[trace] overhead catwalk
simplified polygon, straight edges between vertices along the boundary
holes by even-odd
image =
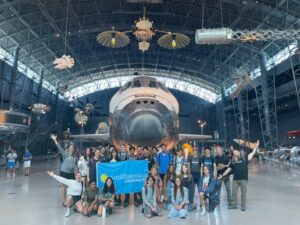
[[[46,174],[46,171],[54,169],[56,173],[59,166],[58,162],[50,160],[45,162],[33,163],[32,174],[28,177],[24,177],[20,171],[15,178],[6,178],[6,174],[1,169],[0,186],[0,192],[1,208],[0,213],[1,225],[19,224],[28,225],[35,225],[46,224],[53,225],[70,224],[74,225],[85,224],[119,224],[121,220],[123,225],[132,224],[148,224],[152,223],[169,224],[179,223],[186,224],[219,225],[241,225],[265,224],[280,225],[288,223],[290,225],[299,225],[299,219],[298,214],[300,198],[300,171],[282,165],[269,162],[254,162],[249,165],[249,179],[248,188],[247,211],[242,212],[238,203],[238,209],[234,210],[228,210],[226,203],[226,193],[222,194],[221,204],[216,209],[213,213],[208,213],[203,217],[198,210],[191,211],[189,216],[186,220],[168,219],[168,211],[163,210],[163,216],[150,219],[144,217],[140,210],[132,205],[127,208],[117,208],[112,215],[106,218],[102,218],[95,215],[88,217],[83,216],[78,213],[74,213],[68,218],[64,217],[64,211],[58,193],[58,183]],[[198,195],[194,200],[198,202]],[[225,191],[225,187],[221,192]]]

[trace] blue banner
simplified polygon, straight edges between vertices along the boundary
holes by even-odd
[[[147,160],[138,160],[136,161],[127,161],[121,162],[105,163],[101,163],[97,164],[97,187],[102,188],[107,178],[108,177],[112,177],[116,190],[117,194],[129,193],[133,193],[140,192],[148,175],[148,164]]]

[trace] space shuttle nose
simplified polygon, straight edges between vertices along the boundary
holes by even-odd
[[[144,146],[152,146],[161,141],[162,137],[162,132],[163,130],[162,125],[160,121],[155,115],[149,114],[140,114],[142,115],[137,115],[131,122],[129,125],[128,130],[128,134],[129,138],[132,143],[143,143]]]

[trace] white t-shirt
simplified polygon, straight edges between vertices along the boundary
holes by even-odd
[[[62,177],[55,175],[52,177],[57,180],[59,182],[67,186],[67,196],[81,196],[83,194],[84,190],[84,185],[79,181],[71,179],[66,179]]]
[[[16,158],[17,158],[17,154],[15,153],[9,153],[7,156],[8,162],[15,162]]]
[[[86,176],[87,174],[87,169],[88,167],[84,158],[80,158],[79,162],[78,160],[78,165],[77,165],[82,176]]]
[[[209,177],[204,177],[203,182],[203,190],[207,190],[209,185],[209,181],[210,177],[208,176]]]

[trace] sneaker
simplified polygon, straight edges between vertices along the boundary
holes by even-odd
[[[66,210],[65,217],[69,217],[71,213],[71,212],[70,208],[67,208]]]
[[[241,208],[241,211],[246,211],[246,208]]]
[[[229,206],[228,205],[228,209],[237,209],[237,207],[235,206],[231,206],[233,205]]]

